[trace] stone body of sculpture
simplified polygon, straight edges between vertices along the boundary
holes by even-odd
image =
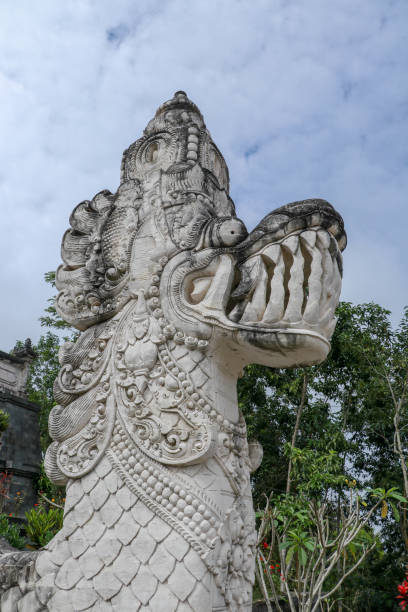
[[[74,208],[62,246],[63,265],[57,271],[57,308],[62,317],[82,332],[75,344],[65,344],[60,351],[61,370],[55,385],[56,406],[50,414],[49,427],[53,441],[46,455],[46,471],[53,482],[67,486],[64,527],[44,550],[31,557],[22,579],[10,580],[1,600],[3,611],[49,610],[53,612],[95,610],[174,612],[251,611],[256,536],[249,473],[258,467],[263,453],[256,442],[247,442],[245,423],[237,408],[236,380],[245,365],[252,362],[278,367],[317,363],[327,356],[341,284],[341,250],[346,246],[342,219],[325,200],[308,200],[289,204],[269,214],[249,235],[238,218],[229,195],[228,169],[204,124],[201,113],[182,91],[162,105],[140,139],[124,151],[120,187],[115,195],[105,190]]]

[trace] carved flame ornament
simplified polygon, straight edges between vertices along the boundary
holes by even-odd
[[[206,128],[201,113],[182,91],[160,107],[140,138],[123,153],[120,188],[114,195],[105,190],[74,208],[62,245],[63,265],[57,270],[57,308],[62,317],[82,332],[75,344],[65,343],[60,352],[61,369],[54,388],[57,404],[50,414],[49,429],[53,440],[45,459],[47,473],[55,483],[68,485],[63,529],[36,558],[27,590],[14,591],[16,602],[35,601],[35,610],[64,610],[251,611],[254,574],[255,526],[249,474],[260,465],[262,454],[259,443],[247,443],[245,423],[236,402],[236,380],[244,365],[253,362],[282,367],[319,362],[327,356],[341,285],[341,253],[346,243],[342,219],[331,205],[321,199],[291,203],[268,214],[250,234],[237,216],[229,192],[228,167]]]

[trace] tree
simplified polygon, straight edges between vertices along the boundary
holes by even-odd
[[[356,488],[356,481],[347,479],[342,473],[342,462],[336,452],[319,453],[310,449],[300,449],[287,445],[292,474],[288,478],[293,477],[296,482],[296,496],[286,493],[282,495],[269,495],[265,510],[257,514],[261,517],[258,540],[257,578],[267,602],[271,593],[277,609],[282,612],[278,597],[276,566],[279,566],[280,581],[292,612],[317,612],[325,602],[328,610],[333,608],[336,601],[333,597],[348,577],[355,572],[373,550],[381,545],[371,526],[378,510],[381,510],[381,517],[386,518],[389,503],[397,516],[396,501],[405,502],[405,498],[394,488],[386,490],[380,488],[363,491]],[[341,514],[337,518],[338,508]]]
[[[344,470],[354,474],[360,487],[390,489],[397,486],[406,494],[403,475],[405,462],[401,462],[395,423],[400,427],[401,448],[405,458],[408,449],[406,387],[408,328],[406,311],[399,327],[393,331],[388,311],[373,303],[357,305],[342,302],[337,310],[338,322],[332,341],[332,350],[327,360],[318,367],[279,371],[260,366],[249,366],[239,384],[238,390],[240,406],[246,418],[250,435],[259,439],[264,448],[264,461],[252,480],[256,506],[263,507],[263,491],[282,494],[289,490],[296,494],[296,488],[286,478],[290,465],[290,456],[286,457],[282,451],[287,443],[302,449],[308,448],[323,453],[333,449],[338,455]],[[405,547],[398,531],[406,518],[405,505],[400,499],[396,505],[399,516],[400,527],[393,514],[387,513],[387,518],[374,521],[382,543],[382,553],[376,550],[369,563],[363,561],[367,598],[373,601],[372,609],[367,607],[362,588],[351,590],[356,581],[352,576],[342,583],[340,597],[352,603],[352,610],[377,610],[378,600],[383,599],[382,609],[394,609],[395,604],[391,574],[397,580],[401,577],[404,563]],[[342,571],[339,563],[336,568],[337,574]],[[394,391],[394,400],[390,388],[390,382]],[[337,520],[341,520],[339,508]]]
[[[39,418],[41,447],[44,453],[51,441],[48,431],[48,419],[51,408],[55,405],[53,394],[53,384],[59,370],[58,354],[60,343],[60,338],[57,334],[47,331],[34,346],[37,356],[31,364],[27,382],[27,389],[28,399],[40,406]]]

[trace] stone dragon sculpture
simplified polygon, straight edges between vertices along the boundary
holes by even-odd
[[[50,412],[49,431],[54,440],[46,453],[45,468],[51,480],[67,488],[63,529],[38,553],[22,553],[27,561],[18,563],[10,552],[0,562],[1,611],[251,611],[256,535],[249,474],[259,466],[262,454],[259,443],[247,441],[245,422],[236,405],[236,381],[243,367],[252,362],[280,367],[321,362],[329,351],[342,275],[341,252],[346,244],[343,221],[333,207],[322,199],[290,203],[268,214],[250,234],[237,216],[229,195],[228,167],[211,138],[199,110],[181,91],[159,108],[142,136],[124,152],[118,192],[101,191],[91,201],[83,201],[71,213],[71,228],[63,235],[62,265],[55,276],[59,293],[56,303],[59,315],[82,332],[76,342],[64,344],[60,350],[61,371],[55,383],[55,399],[59,403]],[[17,565],[23,566],[6,579],[4,567],[11,555]]]

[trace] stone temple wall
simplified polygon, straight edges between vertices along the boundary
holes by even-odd
[[[38,418],[39,406],[27,400],[25,388],[29,364],[34,355],[29,345],[16,354],[11,354],[0,351],[0,409],[9,415],[9,426],[2,436],[0,444],[0,472],[6,472],[11,475],[10,489],[8,493],[9,499],[3,500],[3,512],[11,513],[18,518],[23,518],[25,511],[33,507],[36,500],[34,481],[38,477],[41,458],[40,439]],[[18,492],[24,499],[22,504],[16,507],[15,500]]]

